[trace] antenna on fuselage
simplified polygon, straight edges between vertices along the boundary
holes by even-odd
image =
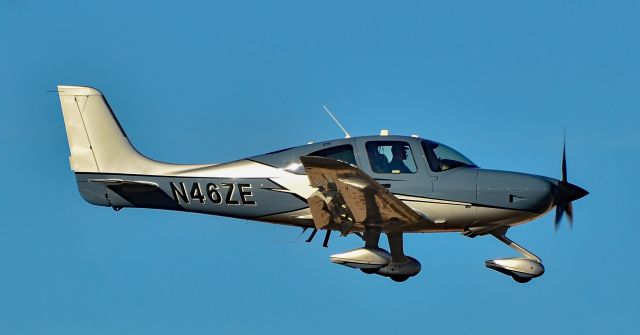
[[[331,117],[339,127],[345,134],[345,138],[350,138],[351,136],[339,122],[325,105],[321,105],[324,109]]]

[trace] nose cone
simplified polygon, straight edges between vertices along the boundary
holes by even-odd
[[[563,200],[567,202],[571,202],[579,199],[589,194],[589,192],[578,186],[567,182],[560,182],[558,185],[558,191],[560,196]]]
[[[477,186],[477,198],[480,205],[520,210],[531,212],[543,213],[550,209],[553,205],[555,184],[548,178],[520,173],[502,171],[484,170],[480,170],[478,175]]]

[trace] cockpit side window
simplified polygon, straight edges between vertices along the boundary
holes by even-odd
[[[353,165],[357,165],[354,153],[353,147],[350,145],[342,145],[338,146],[332,147],[310,153],[309,156],[313,156],[324,157],[343,161]]]
[[[421,143],[425,156],[427,159],[430,169],[435,172],[439,172],[460,167],[477,167],[472,161],[457,151],[445,145],[433,141],[423,140]]]
[[[372,141],[365,144],[366,149],[372,171],[376,173],[390,173],[394,174],[415,173],[417,170],[411,149],[408,143],[400,141]]]

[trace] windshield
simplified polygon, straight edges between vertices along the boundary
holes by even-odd
[[[427,140],[423,140],[421,143],[429,165],[432,171],[437,172],[444,171],[460,167],[477,167],[473,162],[457,151],[450,147],[439,143]]]

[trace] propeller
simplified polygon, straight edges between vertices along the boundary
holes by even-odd
[[[566,213],[570,228],[573,224],[573,214],[572,201],[579,199],[590,193],[580,187],[570,183],[567,180],[566,146],[566,138],[563,142],[562,171],[562,179],[557,185],[554,196],[556,206],[555,227],[556,231],[558,229],[564,214]]]

